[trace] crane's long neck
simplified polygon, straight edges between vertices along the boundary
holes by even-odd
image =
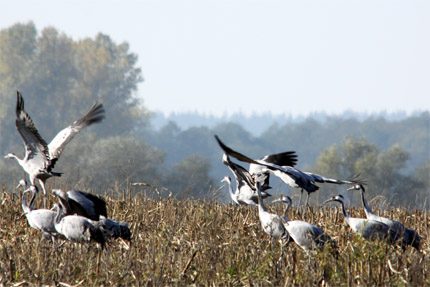
[[[372,211],[371,207],[368,205],[365,199],[364,193],[365,193],[362,187],[361,189],[361,193],[362,201],[366,215],[367,219],[368,218],[375,215]]]
[[[233,193],[231,182],[230,180],[225,180],[227,181],[228,189],[231,199],[232,198],[236,195]]]
[[[261,194],[260,185],[261,184],[257,183],[256,186],[258,197],[258,203],[259,209],[259,213],[263,212],[267,212],[267,210],[263,203],[263,199]]]
[[[286,204],[286,208],[285,208],[283,216],[286,221],[290,221],[290,220],[287,216],[288,210],[289,210],[291,206],[291,202],[287,202]]]
[[[22,204],[22,208],[25,214],[26,215],[31,212],[31,208],[28,206],[27,201],[27,195],[28,191],[25,191],[23,195]]]
[[[59,204],[58,203],[55,207],[56,209],[57,215],[56,213],[55,220],[55,225],[57,225],[61,222],[62,216],[62,206]]]
[[[340,202],[342,206],[342,211],[346,221],[349,223],[349,219],[351,218],[347,212],[345,206],[344,202],[342,201],[340,201]]]

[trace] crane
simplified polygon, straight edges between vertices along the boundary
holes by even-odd
[[[413,229],[405,227],[402,223],[388,218],[382,217],[374,213],[371,208],[367,203],[364,196],[365,192],[365,187],[361,184],[356,184],[347,190],[361,190],[361,195],[362,201],[366,216],[369,219],[384,223],[390,227],[394,232],[395,236],[395,240],[401,240],[401,244],[404,249],[408,244],[420,251],[420,237],[417,232]]]
[[[55,229],[67,239],[71,241],[80,243],[94,241],[100,244],[102,249],[104,249],[105,243],[105,238],[102,231],[98,228],[94,227],[92,223],[86,218],[82,216],[78,215],[63,215],[63,208],[61,204],[55,203],[55,209],[56,213],[54,223]]]
[[[334,201],[342,204],[342,210],[345,220],[354,232],[360,235],[364,238],[368,240],[388,240],[389,243],[394,243],[396,235],[390,228],[389,226],[381,222],[375,220],[364,218],[356,218],[350,217],[345,208],[345,198],[341,195],[336,195],[331,198],[325,201],[324,204]]]
[[[107,213],[106,202],[101,198],[90,193],[76,190],[71,190],[66,192],[60,189],[55,189],[51,191],[58,198],[63,210],[66,215],[72,215],[76,214],[89,219],[93,226],[102,230],[105,237],[117,238],[120,237],[126,240],[131,240],[131,232],[126,222],[119,222],[107,217]]]
[[[307,255],[311,257],[310,251],[316,249],[322,250],[327,242],[331,242],[333,247],[337,249],[337,243],[330,236],[325,233],[323,229],[317,226],[304,221],[295,220],[291,220],[287,217],[287,213],[292,203],[290,196],[282,195],[279,199],[272,201],[272,204],[278,202],[282,202],[286,204],[283,216],[284,225],[286,230],[295,243],[305,251]]]
[[[215,136],[216,140],[225,153],[241,161],[247,162],[251,164],[263,166],[263,168],[256,170],[260,173],[264,173],[268,172],[280,178],[285,183],[290,186],[297,188],[301,188],[303,194],[303,189],[308,193],[305,208],[308,206],[309,194],[318,190],[320,188],[314,183],[317,182],[321,183],[344,184],[353,184],[358,182],[354,180],[341,180],[329,178],[308,172],[303,172],[291,166],[280,166],[271,162],[272,160],[267,161],[267,159],[260,159],[254,160],[242,154],[231,149],[222,142],[216,134]],[[256,179],[260,181],[265,179],[265,177],[254,176]]]
[[[230,169],[235,177],[236,181],[236,190],[234,194],[231,186],[231,181],[230,177],[226,177],[221,181],[226,181],[228,185],[229,191],[231,197],[234,202],[240,205],[258,205],[258,196],[255,189],[254,179],[246,169],[239,165],[231,161],[227,154],[223,154],[222,162]],[[264,190],[272,188],[267,185],[262,185],[262,197],[265,198],[272,196]]]
[[[71,190],[66,192],[60,189],[53,189],[52,193],[59,199],[63,206],[63,210],[65,214],[70,215],[77,214],[92,220],[98,221],[101,216],[107,217],[107,213],[106,202],[101,198],[97,196],[90,193],[76,190]]]
[[[84,116],[74,122],[69,126],[59,132],[49,144],[41,137],[33,121],[24,108],[24,100],[20,92],[17,90],[16,119],[16,127],[24,142],[25,148],[25,155],[23,159],[18,158],[14,153],[9,153],[4,157],[8,159],[14,158],[29,176],[31,185],[35,185],[37,179],[43,191],[45,197],[44,202],[46,206],[46,193],[45,184],[47,179],[54,176],[61,176],[61,173],[51,171],[69,141],[84,128],[94,123],[101,122],[105,117],[105,111],[102,104],[96,102]]]
[[[56,214],[54,211],[46,209],[34,209],[34,203],[36,196],[37,190],[37,186],[32,186],[24,191],[23,194],[22,204],[22,208],[29,224],[33,228],[42,232],[42,236],[46,239],[51,239],[54,243],[56,238],[61,237],[57,232],[54,225],[54,222]],[[27,195],[31,191],[33,195],[29,206],[27,200]]]

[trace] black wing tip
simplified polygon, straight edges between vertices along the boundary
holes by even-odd
[[[24,100],[21,93],[17,90],[17,99],[16,112],[18,118],[20,113],[20,112],[24,110]]]

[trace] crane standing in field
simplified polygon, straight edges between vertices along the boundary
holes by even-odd
[[[100,244],[103,250],[105,245],[105,238],[102,232],[99,228],[94,227],[92,223],[86,218],[82,216],[78,215],[64,215],[62,205],[57,203],[55,206],[56,213],[54,222],[55,228],[57,232],[63,235],[67,239],[71,241],[80,243],[94,241]]]
[[[54,243],[56,238],[61,237],[56,230],[54,222],[56,214],[54,211],[46,209],[34,209],[34,203],[36,196],[37,190],[37,186],[29,186],[31,187],[23,191],[22,208],[29,224],[33,228],[42,232],[43,237],[46,239],[51,239]],[[27,195],[29,192],[33,192],[32,198],[29,206],[27,200]],[[25,186],[21,183],[20,181],[20,185]]]
[[[85,217],[92,220],[98,221],[101,216],[107,217],[107,213],[106,202],[102,199],[95,195],[86,192],[75,190],[71,190],[66,192],[60,189],[53,189],[52,192],[60,201],[63,206],[63,211],[66,215],[70,215],[77,214]]]
[[[369,219],[384,223],[384,224],[388,225],[395,235],[395,240],[401,240],[401,244],[404,249],[408,245],[412,246],[418,250],[420,250],[420,237],[416,231],[412,229],[406,227],[401,223],[397,221],[388,218],[382,217],[374,213],[371,208],[367,203],[364,196],[365,192],[365,187],[361,184],[356,184],[347,190],[361,190],[361,195],[362,201],[366,216]]]
[[[77,134],[84,128],[94,123],[100,122],[105,118],[103,104],[95,103],[85,115],[66,128],[60,131],[48,145],[44,139],[40,135],[33,121],[24,109],[24,101],[20,92],[17,92],[16,117],[16,127],[24,142],[25,148],[25,155],[23,159],[18,158],[14,153],[8,153],[4,158],[15,158],[19,164],[29,176],[31,185],[35,185],[36,179],[38,180],[45,196],[44,201],[44,205],[46,205],[46,194],[45,183],[47,179],[53,176],[61,176],[61,173],[51,171],[59,158],[65,147],[73,138]]]
[[[310,251],[315,249],[322,250],[326,244],[330,242],[334,248],[337,248],[337,243],[330,236],[325,233],[323,229],[317,226],[304,221],[295,220],[291,220],[287,217],[287,213],[292,203],[291,197],[283,195],[279,199],[272,201],[272,203],[281,202],[285,203],[286,207],[283,216],[284,225],[286,230],[295,243],[304,250],[309,257],[311,257]]]
[[[301,188],[302,193],[304,189],[308,193],[305,208],[307,207],[309,199],[309,194],[318,190],[319,188],[314,182],[338,184],[350,184],[359,183],[354,180],[340,180],[328,178],[320,175],[307,172],[303,172],[291,166],[280,166],[271,162],[272,160],[266,159],[271,156],[264,157],[261,159],[254,160],[240,153],[233,150],[227,146],[215,135],[216,140],[225,153],[241,161],[247,162],[254,165],[262,166],[261,168],[257,168],[254,166],[250,168],[254,174],[255,179],[258,181],[266,181],[266,176],[260,176],[260,174],[264,174],[271,173],[278,177],[289,186]]]
[[[117,238],[120,237],[126,240],[131,240],[131,232],[126,222],[118,222],[108,217],[107,214],[106,202],[101,198],[95,195],[83,191],[71,190],[66,192],[59,189],[55,189],[51,191],[60,201],[63,211],[67,215],[74,215],[74,214],[82,216],[86,218],[97,228],[101,229],[105,237]]]
[[[389,226],[381,222],[375,220],[363,218],[356,218],[350,217],[345,208],[344,197],[341,195],[337,195],[327,200],[323,204],[334,201],[342,204],[342,210],[345,220],[354,232],[360,235],[364,238],[368,240],[386,240],[390,243],[395,243],[396,234],[391,230]]]

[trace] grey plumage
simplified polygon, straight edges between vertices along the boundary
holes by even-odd
[[[272,239],[277,238],[284,239],[282,240],[288,239],[288,234],[285,227],[283,223],[283,219],[279,216],[275,214],[269,212],[264,205],[262,196],[261,195],[261,189],[260,184],[256,181],[256,186],[258,197],[258,209],[260,222],[263,229]]]
[[[66,192],[60,189],[53,189],[52,192],[60,201],[62,203],[64,212],[68,215],[77,214],[83,216],[92,220],[99,220],[101,216],[108,217],[107,213],[106,202],[101,198],[97,196],[90,193],[76,190],[71,190]]]
[[[350,217],[346,210],[344,201],[344,197],[341,195],[337,195],[326,201],[323,203],[327,203],[333,201],[341,203],[342,207],[342,210],[345,220],[354,232],[360,235],[364,238],[368,240],[386,240],[390,243],[394,243],[396,239],[396,234],[391,230],[389,226],[381,222],[375,220],[364,218],[354,218]]]
[[[86,218],[82,216],[78,215],[64,215],[62,211],[62,205],[57,203],[55,206],[56,214],[54,222],[56,231],[61,234],[67,239],[71,241],[80,243],[93,241],[99,243],[104,250],[105,244],[105,238],[101,230],[97,228]]]
[[[107,217],[107,210],[105,201],[99,197],[83,191],[71,190],[66,192],[59,189],[54,189],[53,193],[60,201],[63,211],[67,215],[79,215],[89,219],[93,226],[101,230],[106,238],[118,238],[120,237],[126,240],[131,240],[131,232],[126,222],[119,222]]]
[[[371,208],[367,203],[364,196],[365,192],[365,187],[361,184],[357,184],[347,190],[352,190],[352,189],[361,191],[361,195],[362,201],[366,216],[369,219],[381,222],[389,226],[395,235],[395,240],[400,242],[403,247],[410,245],[420,251],[420,237],[416,231],[412,229],[406,227],[398,221],[394,220],[384,217],[382,217],[374,213]]]
[[[280,166],[274,163],[277,160],[271,159],[269,155],[260,159],[254,160],[238,152],[233,150],[227,146],[215,135],[216,140],[225,153],[241,161],[247,162],[251,164],[250,170],[254,178],[262,184],[266,183],[267,177],[258,174],[264,174],[271,173],[278,177],[285,183],[290,186],[300,188],[308,193],[306,204],[308,206],[309,194],[318,190],[320,188],[314,183],[317,182],[322,183],[345,184],[353,184],[357,182],[353,180],[341,180],[329,178],[308,172],[303,172],[290,165]],[[285,164],[282,161],[277,161],[281,164]],[[256,165],[261,167],[256,167]]]
[[[22,207],[25,215],[30,226],[35,229],[41,231],[44,238],[54,240],[59,237],[60,237],[58,233],[55,228],[54,222],[56,214],[54,211],[46,209],[40,209],[34,210],[34,203],[36,195],[37,190],[32,191],[33,195],[29,206],[27,200],[27,195],[33,188],[37,188],[32,186],[31,188],[25,190],[23,194]]]
[[[236,189],[234,193],[233,193],[231,185],[231,181],[230,177],[224,177],[223,181],[227,182],[229,190],[230,195],[232,199],[236,204],[241,205],[258,205],[258,196],[257,192],[255,188],[255,180],[246,169],[239,165],[231,161],[227,154],[223,154],[222,162],[231,170],[236,180]],[[265,198],[272,196],[265,191],[271,188],[265,184],[261,189],[262,197]]]
[[[292,203],[291,197],[285,195],[271,203],[282,202],[286,204],[286,206],[283,219],[285,228],[289,235],[297,245],[303,249],[310,256],[310,251],[315,249],[322,250],[327,243],[331,243],[334,248],[337,248],[337,243],[330,236],[325,233],[323,229],[317,226],[304,221],[295,220],[291,220],[287,217],[287,213]]]

